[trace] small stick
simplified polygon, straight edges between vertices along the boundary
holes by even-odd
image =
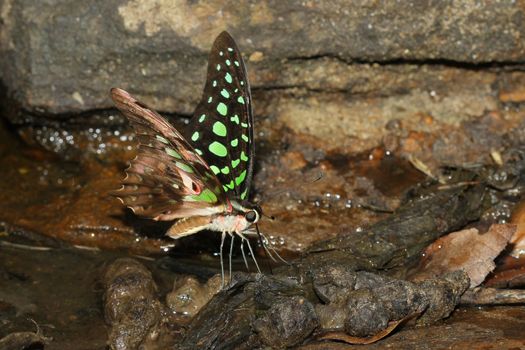
[[[493,305],[516,304],[525,304],[525,290],[517,289],[507,289],[485,288],[475,288],[467,291],[461,296],[460,304],[475,305]]]

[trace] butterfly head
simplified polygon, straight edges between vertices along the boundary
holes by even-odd
[[[231,203],[234,210],[238,212],[239,214],[244,216],[244,218],[249,225],[254,224],[258,222],[262,215],[262,210],[259,205],[255,204],[246,203],[240,203],[236,201],[232,201]]]

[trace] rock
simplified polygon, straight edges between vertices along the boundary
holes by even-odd
[[[221,288],[221,279],[219,275],[215,275],[205,283],[200,283],[195,277],[189,276],[181,277],[175,280],[173,290],[166,295],[166,304],[172,312],[190,318],[196,315],[199,311]]]
[[[112,350],[136,349],[149,338],[155,338],[161,321],[162,306],[156,297],[157,287],[149,270],[139,262],[130,258],[121,258],[112,263],[105,272],[103,284],[105,289],[104,298],[104,312],[107,323],[110,327],[109,334],[109,345]]]
[[[309,301],[301,297],[295,296],[293,297],[280,300],[278,298],[275,302],[265,314],[254,322],[254,328],[259,335],[263,343],[273,348],[284,348],[294,346],[301,342],[312,333],[318,325],[317,317],[313,306]]]
[[[332,2],[298,1],[253,3],[249,1],[213,1],[205,3],[179,0],[123,1],[111,0],[97,3],[51,0],[44,2],[1,0],[0,70],[7,90],[24,109],[35,112],[64,113],[111,107],[107,92],[111,87],[118,86],[130,90],[160,110],[189,114],[197,103],[203,86],[208,51],[216,35],[225,28],[234,35],[248,62],[254,87],[272,88],[282,86],[311,87],[322,90],[341,89],[350,92],[369,89],[375,80],[388,91],[387,77],[392,73],[377,74],[393,68],[401,73],[393,74],[401,79],[406,70],[395,62],[461,62],[467,64],[494,62],[522,62],[525,49],[525,9],[517,2],[480,3],[469,1],[455,3],[410,1],[386,3],[350,3],[341,0]],[[367,62],[379,62],[382,66],[367,66]],[[409,69],[420,71],[421,67],[417,65]]]

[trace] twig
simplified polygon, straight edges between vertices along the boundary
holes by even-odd
[[[460,303],[462,304],[477,305],[492,305],[515,304],[525,304],[525,290],[515,289],[507,289],[485,288],[476,288],[471,290],[468,290],[462,295]]]

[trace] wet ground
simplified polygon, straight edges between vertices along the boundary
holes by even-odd
[[[106,347],[107,333],[102,308],[101,277],[105,267],[118,257],[129,256],[138,257],[152,272],[162,297],[170,290],[177,274],[190,274],[205,279],[218,272],[218,236],[212,233],[199,234],[174,242],[161,237],[167,225],[136,218],[108,193],[118,187],[126,161],[134,156],[133,137],[119,116],[112,112],[103,112],[96,118],[86,119],[80,116],[65,126],[51,120],[48,125],[34,126],[31,121],[0,129],[0,320],[0,338],[14,331],[35,331],[37,325],[46,337],[53,338],[45,349],[102,349]],[[257,135],[257,165],[255,179],[255,200],[260,201],[265,212],[277,219],[263,221],[260,226],[283,256],[291,260],[314,242],[366,226],[390,214],[398,205],[407,189],[426,177],[411,164],[382,147],[357,155],[319,148],[303,135],[295,135],[285,128],[267,127],[271,121],[264,121],[258,130],[268,130]],[[498,307],[494,308],[460,308],[444,323],[425,328],[414,328],[410,325],[370,348],[481,348],[486,349],[525,348],[525,307]],[[303,349],[340,349],[348,345],[317,343]],[[174,118],[173,122],[183,129],[184,119]],[[168,253],[164,247],[168,244],[176,244]],[[257,253],[263,261],[263,250],[259,247]]]
[[[107,264],[123,254],[104,251],[93,251],[68,248],[29,250],[25,247],[2,245],[0,257],[1,271],[0,307],[1,337],[16,331],[36,331],[36,323],[45,336],[53,339],[45,349],[105,349],[107,334],[102,308],[102,292],[100,278]],[[466,349],[520,349],[525,347],[525,307],[462,307],[454,312],[450,318],[439,324],[423,328],[415,328],[409,325],[378,343],[366,347],[374,349]],[[217,270],[213,263],[203,261],[183,266],[173,259],[164,258],[158,260],[140,259],[152,271],[159,288],[159,294],[164,295],[171,289],[174,278],[173,264],[179,264],[178,271],[206,276]],[[315,342],[300,349],[342,349],[353,348],[348,345],[323,342]]]

